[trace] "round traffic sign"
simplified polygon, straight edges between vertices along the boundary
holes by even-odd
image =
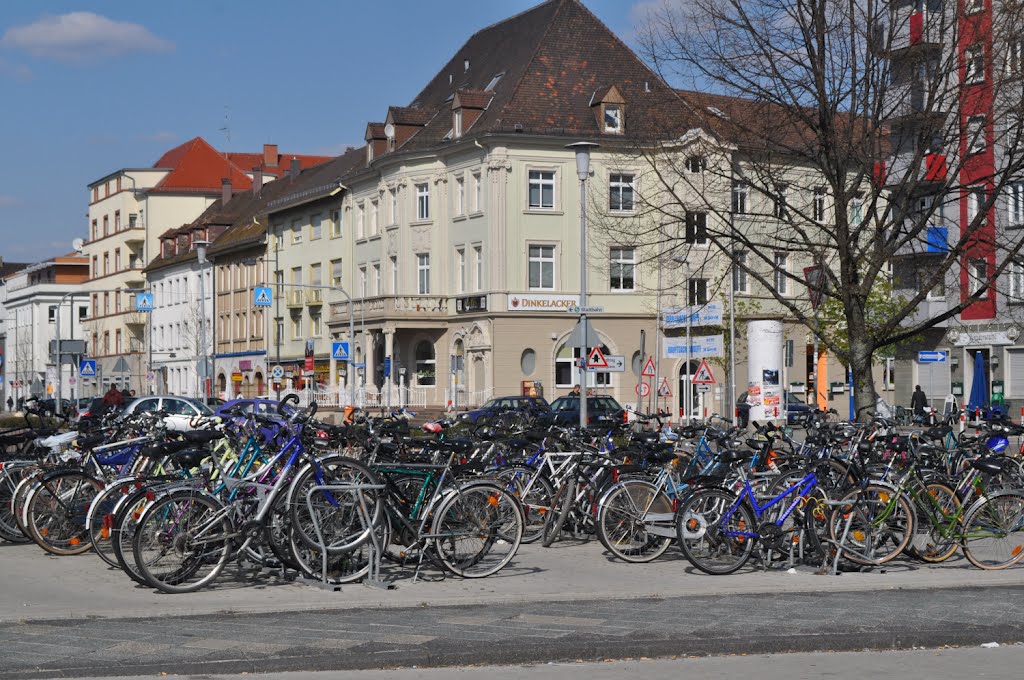
[[[156,377],[154,373],[153,372],[149,372],[146,376],[146,382],[151,383],[155,382]]]
[[[284,368],[279,365],[274,365],[271,370],[271,375],[275,380],[279,380],[283,378],[285,374]]]
[[[636,385],[635,391],[639,397],[646,397],[650,395],[651,388],[649,383],[644,382]]]
[[[68,380],[69,385],[73,385],[72,386],[76,384],[76,379],[74,376],[70,376]]]

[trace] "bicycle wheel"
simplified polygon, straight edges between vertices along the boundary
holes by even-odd
[[[971,508],[963,521],[963,533],[962,542],[964,555],[975,567],[988,570],[1003,569],[1018,563],[1024,558],[1024,491],[1005,491],[986,498]]]
[[[604,546],[615,556],[627,562],[642,563],[653,561],[663,554],[671,544],[675,534],[674,515],[671,501],[663,491],[650,482],[630,478],[615,485],[603,496],[598,508],[597,523],[598,536]]]
[[[161,591],[174,594],[196,591],[213,581],[219,574],[228,560],[233,529],[225,507],[213,496],[199,490],[182,490],[169,493],[156,500],[142,512],[133,541],[133,556],[140,573],[149,585]]]
[[[910,545],[907,549],[908,554],[928,563],[938,563],[949,559],[957,550],[961,534],[958,514],[961,503],[955,492],[947,485],[935,482],[927,484],[920,500],[921,510],[916,514],[919,521],[915,522],[915,531]]]
[[[558,538],[567,519],[575,499],[576,485],[576,478],[572,477],[564,483],[556,493],[551,502],[551,506],[545,516],[542,537],[542,547],[550,547]]]
[[[14,494],[19,481],[13,469],[6,466],[0,474],[0,540],[15,543],[28,543],[32,540],[23,533],[18,526],[15,516]]]
[[[86,513],[90,504],[103,488],[103,483],[80,471],[66,470],[46,474],[26,499],[25,517],[29,536],[43,549],[53,554],[63,556],[80,554],[91,549],[91,542],[85,526]]]
[[[369,538],[369,533],[360,520],[355,494],[348,492],[332,492],[323,490],[308,494],[312,488],[322,485],[360,484],[373,485],[379,484],[377,477],[370,469],[357,461],[342,457],[329,457],[320,461],[318,466],[310,464],[298,473],[288,489],[288,503],[290,510],[292,527],[297,533],[297,538],[310,548],[319,548],[321,544],[314,523],[318,525],[326,543],[328,552],[344,552],[353,548]],[[382,507],[374,491],[365,491],[364,495],[371,518],[371,525],[380,521]]]
[[[154,495],[145,486],[122,497],[113,509],[113,519],[110,542],[111,551],[118,567],[134,581],[142,585],[148,585],[138,567],[133,555],[133,543],[139,520],[146,506],[154,500]]]
[[[886,563],[902,553],[913,536],[915,520],[914,510],[907,498],[890,487],[870,483],[865,488],[852,491],[842,498],[843,505],[836,506],[831,512],[828,525],[830,538],[838,543],[844,557],[855,564],[872,566]]]
[[[447,494],[437,505],[432,526],[433,548],[442,564],[451,572],[464,578],[481,578],[495,573],[503,568],[513,559],[521,542],[525,522],[521,506],[515,496],[497,484],[486,482],[472,482]]]
[[[113,550],[112,538],[114,519],[113,509],[121,498],[132,490],[137,478],[130,477],[119,480],[107,485],[93,500],[89,507],[86,517],[86,526],[92,547],[96,554],[110,566],[117,567],[118,563]]]
[[[523,465],[512,465],[498,470],[497,479],[503,483],[509,491],[518,498],[523,507],[526,523],[522,540],[524,544],[532,543],[542,538],[545,518],[551,505],[554,493],[550,483],[545,477],[536,475],[536,469]]]
[[[368,574],[370,567],[372,540],[367,540],[349,550],[341,552],[328,551],[325,565],[323,552],[316,548],[311,548],[298,538],[298,532],[292,529],[289,533],[290,562],[294,564],[296,569],[307,578],[319,582],[334,585],[356,582]],[[390,524],[385,514],[374,527],[378,539],[378,545],[382,547],[387,545],[390,538]]]
[[[38,482],[47,471],[39,469],[30,474],[26,475],[17,483],[12,500],[12,512],[16,524],[19,531],[30,541],[32,540],[28,533],[26,518],[25,508],[28,496]]]
[[[680,548],[687,559],[696,568],[711,575],[724,575],[733,573],[742,567],[751,556],[756,538],[752,534],[755,528],[754,518],[750,509],[743,503],[737,504],[737,497],[724,489],[706,488],[694,492],[681,506],[676,515],[676,528]]]

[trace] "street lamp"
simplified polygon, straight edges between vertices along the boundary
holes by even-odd
[[[586,234],[587,225],[586,216],[586,182],[590,172],[591,151],[600,145],[592,142],[581,141],[567,145],[566,148],[571,149],[575,152],[577,174],[580,184],[580,316],[581,337],[580,360],[583,388],[580,398],[580,427],[585,428],[588,422],[587,413],[587,382],[586,364],[588,356],[588,329],[586,309],[587,301],[587,266],[586,247],[587,243]]]
[[[201,401],[206,405],[208,398],[208,381],[210,377],[210,371],[206,339],[206,312],[204,266],[207,262],[207,249],[210,244],[210,241],[200,240],[192,243],[196,248],[199,267],[200,327],[200,348],[201,370],[199,371],[201,380]],[[152,346],[152,338],[149,345]]]

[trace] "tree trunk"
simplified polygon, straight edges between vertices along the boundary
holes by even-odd
[[[855,413],[851,415],[851,420],[866,422],[872,417],[877,405],[877,394],[872,374],[873,356],[873,349],[867,341],[850,337],[850,354],[849,359],[854,391],[854,405]]]

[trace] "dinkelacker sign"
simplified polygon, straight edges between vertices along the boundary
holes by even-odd
[[[510,294],[507,299],[507,311],[543,311],[564,312],[567,308],[579,305],[579,296],[573,295],[516,294]]]

